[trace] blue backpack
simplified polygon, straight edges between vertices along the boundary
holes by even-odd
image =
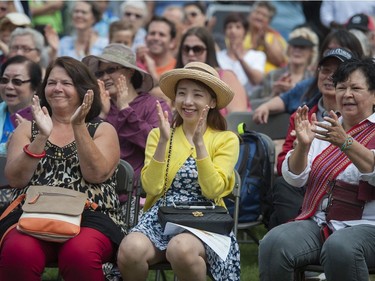
[[[254,131],[248,131],[243,127],[243,131],[240,135],[240,151],[238,161],[235,167],[241,178],[241,188],[239,214],[239,223],[252,222],[258,220],[261,214],[263,222],[267,227],[269,217],[272,207],[272,202],[269,197],[270,191],[273,183],[275,156],[275,147],[273,141],[265,134]],[[229,199],[224,200],[229,211],[233,216],[234,210],[234,205],[233,201]]]

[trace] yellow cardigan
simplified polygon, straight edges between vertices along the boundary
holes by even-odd
[[[175,176],[178,171],[185,162],[187,158],[191,155],[196,159],[198,174],[198,180],[203,196],[209,199],[213,199],[217,205],[225,206],[222,198],[231,193],[235,183],[234,170],[235,165],[238,159],[239,151],[239,140],[237,135],[230,131],[216,131],[210,128],[207,129],[203,137],[209,156],[203,159],[197,160],[196,150],[187,140],[181,126],[176,128],[173,138],[172,145],[172,150],[169,167],[167,183],[167,188],[170,187]],[[169,143],[167,145],[166,153],[164,162],[158,162],[153,157],[155,151],[159,140],[160,132],[158,128],[154,128],[150,133],[147,140],[145,155],[145,164],[141,172],[141,177],[142,185],[147,195],[144,210],[149,209],[164,193],[164,187],[166,164],[166,160],[168,155]]]

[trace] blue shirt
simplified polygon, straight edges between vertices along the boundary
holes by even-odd
[[[280,97],[284,103],[285,107],[285,111],[291,114],[295,112],[299,106],[303,105],[307,104],[306,105],[310,108],[317,103],[321,95],[319,91],[318,90],[313,94],[312,98],[308,99],[305,98],[304,95],[310,87],[315,81],[314,77],[310,78],[307,78],[296,84],[296,86],[287,92],[284,93],[280,95]]]

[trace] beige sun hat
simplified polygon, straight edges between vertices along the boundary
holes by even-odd
[[[137,66],[136,63],[136,56],[134,52],[128,47],[123,44],[113,43],[106,46],[103,50],[102,54],[98,56],[90,55],[82,59],[82,62],[88,66],[93,73],[97,71],[99,66],[99,62],[112,63],[119,64],[127,68],[132,69],[136,71],[141,75],[143,80],[141,86],[135,90],[137,91],[148,92],[153,88],[153,79],[151,75]]]
[[[159,83],[160,87],[164,94],[170,98],[171,100],[175,100],[176,90],[176,86],[179,81],[183,79],[190,79],[199,81],[203,83],[213,90],[216,95],[216,100],[217,108],[220,109],[226,107],[230,103],[234,96],[233,92],[226,83],[221,80],[218,73],[215,69],[208,65],[204,63],[200,62],[193,62],[186,64],[184,68],[180,68],[168,71],[162,74],[160,78]]]
[[[10,23],[17,27],[26,27],[31,26],[31,21],[29,17],[26,14],[22,13],[15,12],[11,12],[11,13],[6,14],[2,20],[0,22],[0,29],[2,29],[6,24]]]

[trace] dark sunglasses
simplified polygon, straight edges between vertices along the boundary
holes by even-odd
[[[195,55],[201,55],[206,49],[205,47],[196,45],[197,46],[191,46],[193,47],[186,45],[185,44],[182,48],[182,52],[186,54],[189,54],[191,50],[192,50]]]
[[[124,15],[127,17],[131,17],[132,15],[136,17],[136,19],[139,19],[143,17],[142,15],[134,13],[129,12],[125,12]]]
[[[103,76],[104,76],[105,73],[109,75],[115,73],[117,70],[125,68],[126,67],[120,66],[116,66],[118,67],[110,67],[106,69],[98,71],[97,71],[93,74],[97,77],[95,78],[99,78]]]
[[[10,82],[15,86],[21,86],[22,84],[27,83],[31,81],[30,79],[28,80],[23,80],[15,78],[11,79],[10,79],[6,77],[1,77],[0,79],[0,83],[1,85],[5,85],[9,83]]]

